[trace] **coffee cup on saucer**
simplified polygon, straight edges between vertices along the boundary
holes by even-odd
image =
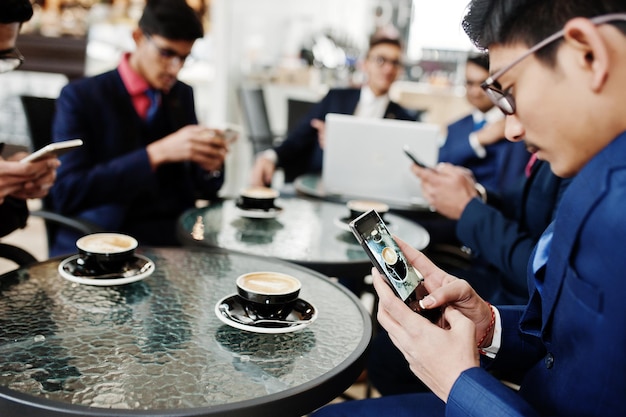
[[[262,271],[260,272],[252,272],[241,275],[236,279],[237,292],[244,302],[244,306],[247,314],[252,318],[269,319],[284,319],[289,315],[293,308],[295,302],[298,298],[301,287],[300,281],[291,275],[275,272]]]
[[[120,271],[133,257],[138,244],[137,240],[131,236],[118,233],[96,233],[83,236],[77,240],[76,244],[79,254],[76,263],[77,268],[80,273],[95,276],[102,274]]]
[[[247,210],[265,210],[267,211],[275,208],[274,201],[279,195],[279,191],[266,187],[252,187],[242,190],[237,201],[237,206],[242,209]]]
[[[346,203],[347,208],[349,209],[350,213],[349,219],[353,220],[359,216],[372,209],[376,210],[376,211],[383,220],[385,215],[389,210],[389,206],[386,204],[381,202],[370,200],[351,200]]]

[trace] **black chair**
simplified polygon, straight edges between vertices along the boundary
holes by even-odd
[[[32,264],[39,261],[29,252],[17,246],[10,244],[4,243],[0,243],[0,258],[8,260],[16,264],[20,267]]]
[[[270,148],[274,145],[276,140],[281,137],[272,131],[270,123],[262,87],[258,86],[249,87],[245,86],[238,89],[239,102],[247,131],[247,135],[253,146],[253,150],[254,154]]]
[[[52,126],[54,115],[56,108],[56,99],[52,98],[23,95],[20,98],[23,107],[30,136],[32,150],[39,149],[52,141]],[[53,205],[49,195],[42,199],[42,208],[31,212],[31,215],[38,216],[44,220],[47,236],[48,248],[53,243],[56,232],[60,226],[68,227],[83,234],[88,234],[102,231],[99,227],[87,221],[62,215],[53,211]]]
[[[310,101],[291,98],[288,98],[287,103],[287,132],[291,132],[299,123],[302,119],[316,103]]]

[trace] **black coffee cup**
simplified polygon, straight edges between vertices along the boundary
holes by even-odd
[[[251,187],[241,191],[237,201],[238,206],[243,209],[270,210],[275,207],[274,202],[279,195],[279,191],[266,187]]]
[[[245,310],[251,318],[274,319],[285,319],[292,310],[295,302],[298,298],[301,287],[300,281],[291,275],[275,272],[260,271],[262,272],[252,272],[241,275],[237,278],[236,283],[238,295],[243,299]]]
[[[116,233],[97,233],[84,236],[77,240],[76,244],[79,254],[77,261],[77,271],[84,275],[96,275],[120,271],[133,257],[138,244],[136,239],[128,235]]]
[[[346,203],[346,205],[350,212],[350,220],[353,220],[364,213],[369,211],[372,209],[376,210],[376,211],[383,220],[385,215],[389,210],[389,206],[386,204],[381,202],[368,200],[351,200]]]

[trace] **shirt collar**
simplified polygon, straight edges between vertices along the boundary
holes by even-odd
[[[146,90],[150,88],[150,86],[147,81],[132,68],[129,63],[130,53],[125,53],[118,67],[118,71],[126,89],[131,96],[144,94]]]
[[[488,123],[492,123],[501,119],[505,116],[500,110],[500,109],[494,106],[489,110],[485,113],[484,113],[476,109],[472,112],[472,116],[474,123],[478,123],[484,120]]]
[[[364,85],[361,89],[360,99],[359,100],[366,104],[370,104],[375,102],[378,101],[388,100],[388,94],[385,94],[377,97],[369,87],[370,86]]]

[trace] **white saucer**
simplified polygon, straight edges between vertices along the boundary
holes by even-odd
[[[256,333],[275,334],[292,332],[300,330],[306,327],[316,320],[318,312],[313,305],[301,299],[297,299],[294,309],[287,317],[285,321],[292,321],[307,320],[306,322],[293,325],[288,325],[284,327],[268,327],[260,325],[254,325],[246,324],[236,319],[233,314],[248,316],[242,303],[242,299],[237,294],[233,294],[221,299],[215,306],[215,313],[220,320],[225,324],[238,329]]]
[[[135,275],[127,276],[122,276],[120,271],[120,277],[107,278],[105,279],[78,276],[71,273],[78,258],[78,255],[73,255],[61,262],[58,267],[58,272],[63,278],[76,283],[97,286],[110,286],[123,285],[145,279],[153,273],[155,269],[155,265],[153,261],[146,257],[141,255],[134,255],[134,263],[142,262],[142,266],[143,272]]]
[[[246,209],[235,206],[236,213],[241,217],[251,218],[258,219],[272,219],[277,217],[283,210],[281,207],[275,206],[267,210],[259,209]]]

